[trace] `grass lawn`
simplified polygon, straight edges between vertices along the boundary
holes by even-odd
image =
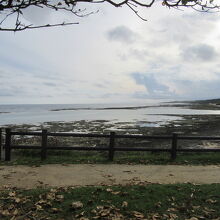
[[[34,219],[41,220],[48,220],[52,219],[67,220],[79,219],[83,220],[94,219],[118,219],[150,219],[154,220],[161,219],[189,219],[193,220],[202,219],[220,219],[220,184],[202,185],[183,184],[169,185],[153,184],[149,185],[107,186],[92,187],[45,189],[40,188],[29,190],[6,189],[0,192],[0,220],[30,220]]]
[[[179,164],[188,165],[186,164],[195,165],[220,164],[220,153],[178,153],[175,161],[170,161],[170,153],[162,153],[140,152],[115,152],[114,161],[110,162],[108,159],[108,152],[84,151],[48,151],[48,156],[46,160],[42,161],[40,159],[40,152],[37,150],[16,150],[13,157],[12,156],[12,161],[8,162],[1,161],[0,165],[13,165],[17,164],[26,165],[51,164],[60,163],[72,164],[83,163],[95,163],[104,164],[108,163],[127,164]]]

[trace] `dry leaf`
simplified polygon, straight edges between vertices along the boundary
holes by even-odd
[[[77,218],[83,217],[83,216],[85,212],[86,211],[84,211],[74,216]]]
[[[21,201],[21,199],[19,198],[15,198],[15,202],[18,203],[22,202]]]
[[[198,218],[194,217],[189,218],[191,219],[184,219],[187,220],[198,220]]]
[[[214,209],[210,209],[206,207],[204,207],[204,210],[208,212],[215,212],[215,210]]]
[[[170,212],[176,212],[178,210],[175,208],[168,208],[167,211]]]
[[[12,213],[13,217],[14,216],[18,215],[19,212],[18,209],[15,209]]]
[[[4,210],[0,212],[2,214],[0,215],[6,216],[10,216],[10,212],[8,210]]]
[[[61,211],[60,209],[56,208],[51,208],[51,210],[53,213],[57,213]]]
[[[62,202],[64,199],[64,195],[56,195],[56,201]]]
[[[75,201],[77,202],[72,202],[71,207],[74,209],[79,209],[83,208],[83,203],[79,201]]]
[[[217,202],[217,200],[207,199],[206,202],[212,204],[216,204]]]
[[[48,193],[46,196],[47,199],[50,200],[55,200],[55,193]]]
[[[192,206],[193,209],[199,209],[201,207],[199,206]]]
[[[106,191],[108,192],[112,192],[113,190],[111,188],[107,188]]]
[[[9,192],[8,196],[9,195],[11,197],[15,197],[16,196],[16,192]]]
[[[123,201],[122,206],[124,208],[128,206],[128,202],[127,201]]]
[[[34,206],[36,206],[36,210],[41,211],[43,210],[42,206],[37,204]]]
[[[112,191],[111,193],[115,195],[117,195],[121,193],[120,191]]]
[[[137,218],[141,218],[139,219],[144,218],[144,215],[142,213],[135,211],[132,212],[132,214]]]

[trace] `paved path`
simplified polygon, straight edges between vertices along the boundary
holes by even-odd
[[[55,187],[62,186],[78,186],[97,185],[124,184],[143,182],[150,183],[180,183],[189,182],[199,184],[220,183],[220,166],[190,166],[168,165],[126,165],[108,164],[88,165],[77,164],[75,165],[43,165],[39,167],[21,166],[0,166],[0,189],[8,186],[22,188],[34,188],[40,186],[51,186]]]

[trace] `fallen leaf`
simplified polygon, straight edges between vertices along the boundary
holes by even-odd
[[[217,200],[207,199],[206,202],[212,204],[216,204],[217,202]]]
[[[36,206],[36,210],[38,211],[42,211],[43,209],[43,207],[42,206],[37,204],[38,205],[34,205]]]
[[[15,202],[18,203],[22,202],[21,201],[21,199],[19,198],[15,198]]]
[[[127,201],[123,201],[122,206],[124,208],[128,206],[128,202]]]
[[[8,196],[9,195],[11,197],[15,197],[16,196],[16,192],[9,192]]]
[[[12,213],[13,216],[17,216],[19,212],[18,209],[15,209]]]
[[[192,217],[188,219],[184,219],[187,220],[198,220],[198,218],[194,217]]]
[[[10,216],[10,212],[8,210],[4,210],[0,212],[2,214],[0,215],[6,216]]]
[[[75,201],[77,202],[72,202],[71,207],[74,209],[79,209],[83,208],[83,203],[79,201]]]
[[[56,195],[55,198],[56,196],[56,201],[61,202],[64,200],[64,195]]]
[[[112,192],[113,190],[111,188],[107,188],[106,191],[108,192]]]
[[[143,220],[144,216],[142,213],[135,211],[132,212],[132,213],[136,218],[140,218],[141,219],[142,218]]]
[[[120,191],[112,191],[111,193],[115,195],[117,195],[121,193]]]
[[[60,209],[56,208],[51,208],[52,213],[57,213],[61,211]]]
[[[170,212],[176,212],[178,210],[175,208],[168,208],[167,211]]]

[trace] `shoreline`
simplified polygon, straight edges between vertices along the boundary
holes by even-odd
[[[101,120],[97,121],[85,121],[85,120],[70,122],[50,122],[35,126],[29,124],[10,126],[13,131],[41,131],[42,129],[46,129],[50,132],[88,133],[109,134],[109,132],[114,131],[118,134],[154,135],[170,135],[174,132],[178,132],[182,135],[207,136],[220,136],[220,116],[200,115],[185,115],[183,120],[172,121],[168,124],[158,127],[142,127],[138,124],[120,123],[113,124],[108,121]],[[49,137],[49,145],[54,146],[77,146],[90,147],[99,146],[101,147],[108,146],[108,139],[103,139],[87,138],[83,137],[75,138],[65,138]],[[118,139],[117,142],[118,146],[123,147],[135,146],[140,147],[142,146],[159,148],[161,147],[166,148],[170,148],[170,142],[165,140],[160,140],[154,141],[146,140]],[[180,148],[207,148],[220,147],[220,143],[216,141],[186,141],[182,140],[178,143]],[[12,143],[16,145],[23,144],[34,144],[40,143],[40,137],[22,136],[15,136]]]
[[[48,122],[36,124],[6,125],[1,128],[10,128],[15,131],[41,131],[42,129],[46,129],[50,132],[61,132],[84,133],[92,133],[107,134],[112,131],[114,131],[118,134],[126,134],[149,135],[170,135],[174,132],[178,132],[182,135],[193,135],[200,136],[198,135],[211,136],[220,136],[220,115],[195,115],[173,114],[168,114],[166,115],[178,117],[178,119],[169,121],[163,124],[163,121],[151,122],[146,120],[131,122],[121,122],[105,120],[83,120],[64,122],[66,121]],[[81,146],[105,146],[109,142],[106,140],[92,140],[88,138],[77,138],[73,140],[73,138],[66,138],[62,140],[56,137],[52,138],[50,144],[53,145],[70,146],[74,145]],[[120,146],[139,146],[146,145],[150,147],[166,147],[171,144],[166,141],[153,141],[143,140],[138,142],[138,143],[131,139],[125,140],[118,139],[117,141]],[[196,147],[202,148],[210,146],[220,147],[219,143],[215,141],[181,141],[181,146],[186,147]],[[12,140],[16,144],[34,144],[39,142],[39,138],[33,137],[27,137],[17,136]],[[202,106],[208,108],[209,103],[208,101]],[[196,102],[196,106],[198,107],[198,102]]]

